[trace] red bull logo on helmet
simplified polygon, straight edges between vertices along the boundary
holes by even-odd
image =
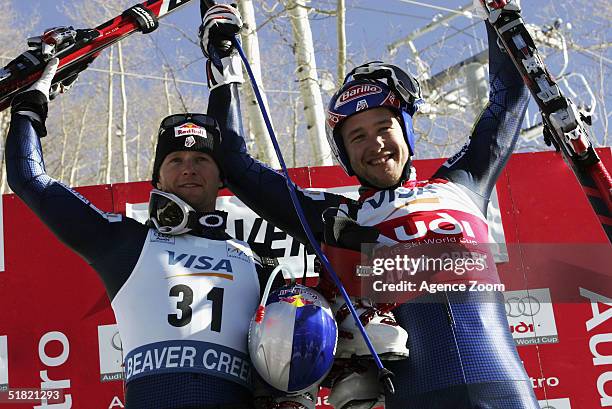
[[[340,95],[337,100],[334,109],[337,109],[341,106],[351,101],[361,98],[365,96],[377,94],[383,92],[383,90],[380,86],[372,84],[359,84],[353,86],[349,88]]]
[[[305,297],[299,294],[295,295],[292,295],[288,297],[283,297],[279,298],[280,301],[288,303],[298,308],[314,304],[314,302],[305,298]]]

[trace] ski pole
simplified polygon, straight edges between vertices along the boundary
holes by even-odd
[[[268,114],[262,99],[257,82],[244,52],[237,38],[234,37],[231,42],[239,53],[247,71],[250,80],[264,120],[285,178],[290,196],[298,217],[307,236],[309,242],[322,263],[329,273],[347,305],[354,320],[378,368],[378,378],[385,386],[389,393],[394,394],[395,390],[392,380],[393,373],[384,367],[363,325],[360,320],[347,292],[323,251],[321,249],[307,221],[300,203],[297,197],[294,184],[290,177],[279,146]],[[201,11],[204,13],[215,4],[214,1],[206,0],[201,0]]]

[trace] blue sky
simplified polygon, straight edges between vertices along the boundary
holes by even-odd
[[[467,4],[469,0],[456,1],[428,0],[415,3],[408,0],[347,0],[347,35],[349,50],[353,58],[349,65],[361,63],[366,59],[388,58],[385,46],[432,21],[436,14],[446,14],[445,10],[438,10],[434,7],[455,8]],[[484,25],[464,17],[457,17],[447,26],[436,30],[415,41],[418,50],[429,50],[424,55],[430,65],[432,75],[478,52],[483,49]],[[574,38],[583,45],[589,45],[592,40],[580,34],[578,29],[587,30],[578,20],[579,2],[544,0],[522,1],[524,19],[529,23],[550,24],[554,16],[574,24]],[[41,16],[36,31],[30,34],[37,35],[49,26],[70,25],[80,28],[82,24],[70,20],[59,11],[64,4],[76,7],[85,4],[87,0],[0,0],[9,3],[25,18],[34,10]],[[311,20],[319,69],[335,73],[335,18],[317,13]],[[199,22],[199,1],[193,0],[185,7],[163,20],[179,27],[189,34],[195,33]],[[568,70],[586,74],[599,63],[583,54],[573,53]],[[279,41],[279,35],[271,23],[260,31],[260,48],[264,49]],[[182,45],[169,41],[168,29],[163,27],[154,34],[161,47],[169,50]],[[180,72],[181,79],[203,81],[200,63],[192,65],[199,68]],[[552,74],[558,72],[562,60],[559,52],[546,59]],[[410,67],[411,56],[405,47],[400,50],[394,62]],[[310,6],[328,10],[334,7],[336,0],[312,0]],[[189,54],[194,61],[201,57],[198,50],[191,44],[187,44]],[[454,46],[436,53],[442,39]],[[611,54],[608,49],[605,54],[608,59],[602,63],[609,74]],[[284,59],[290,59],[290,54],[275,61],[266,60],[263,64],[282,64]],[[259,25],[263,23],[264,17],[258,10],[257,21]],[[269,89],[282,88],[282,84],[268,84]],[[579,99],[586,95],[585,91],[578,89]],[[609,27],[605,34],[609,43],[610,31]],[[608,90],[606,100],[612,98]],[[553,17],[542,18],[546,13]],[[583,7],[588,7],[588,3],[583,1]],[[601,121],[594,126],[601,128]],[[272,0],[265,1],[272,5]]]

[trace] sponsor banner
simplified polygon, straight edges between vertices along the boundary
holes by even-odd
[[[540,289],[535,289],[511,291],[504,292],[506,313],[511,332],[515,341],[518,346],[524,345],[557,343],[559,340],[549,288],[542,288]]]
[[[7,337],[7,335],[0,336],[0,391],[8,389],[9,378],[8,365],[8,344]]]
[[[106,382],[120,380],[124,380],[123,365],[123,354],[121,340],[119,334],[119,329],[115,323],[110,325],[102,325],[98,326],[98,343],[99,351],[100,373],[100,382]]]
[[[540,407],[542,409],[571,409],[570,399],[566,398],[561,398],[563,399],[553,399],[541,400],[539,401]]]

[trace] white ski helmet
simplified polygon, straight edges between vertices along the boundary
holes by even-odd
[[[297,284],[293,284],[273,291],[268,297],[264,294],[262,305],[251,322],[248,342],[250,355],[253,365],[263,380],[276,389],[288,393],[300,393],[323,381],[332,366],[338,337],[337,328],[331,308],[322,295],[310,288]]]

